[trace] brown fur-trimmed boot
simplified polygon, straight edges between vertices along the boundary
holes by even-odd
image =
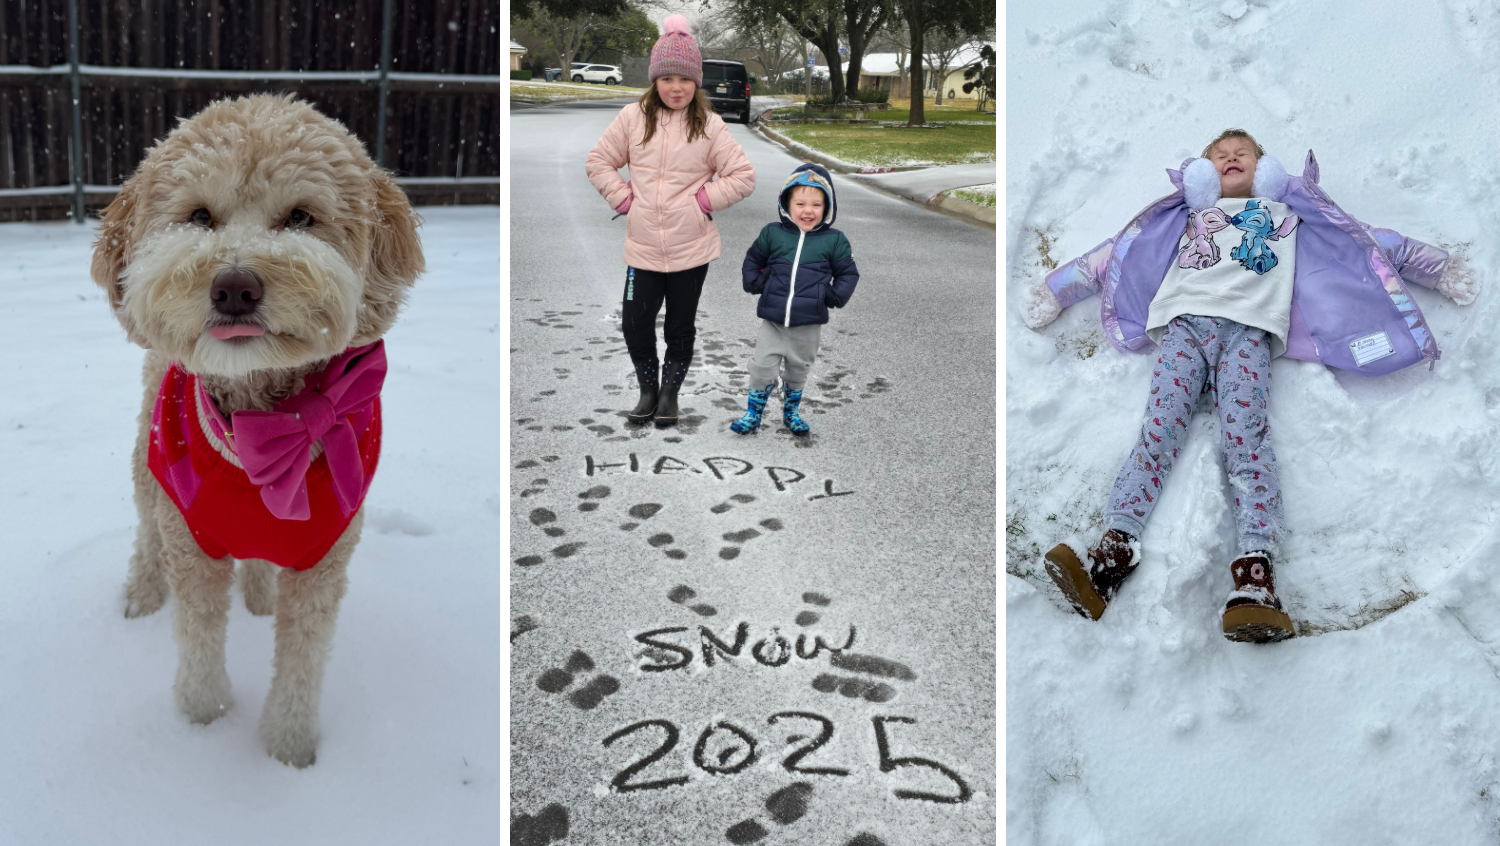
[[[1066,543],[1058,544],[1044,556],[1046,571],[1075,610],[1092,620],[1098,620],[1124,580],[1136,569],[1139,563],[1139,549],[1136,539],[1123,531],[1111,529],[1105,532],[1097,546],[1086,553],[1088,565],[1080,559],[1075,548]]]
[[[1295,633],[1294,627],[1275,592],[1273,568],[1268,553],[1256,551],[1244,554],[1230,564],[1235,586],[1226,602],[1222,617],[1224,637],[1233,641],[1255,643],[1270,643],[1293,637]]]

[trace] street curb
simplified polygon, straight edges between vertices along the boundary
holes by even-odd
[[[763,120],[757,119],[752,129],[759,132],[769,140],[789,150],[833,171],[856,177],[898,172],[924,170],[926,167],[890,167],[874,168],[855,166],[814,150],[767,127]],[[871,179],[861,179],[861,183],[893,196],[936,207],[951,214],[967,217],[992,227],[996,225],[995,210],[941,192],[929,197],[908,195],[890,189]]]
[[[996,210],[952,195],[945,191],[932,198],[929,203],[954,213],[968,216],[992,225],[996,225]]]

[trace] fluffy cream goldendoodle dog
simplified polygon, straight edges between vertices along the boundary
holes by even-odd
[[[195,723],[212,722],[232,705],[225,660],[225,634],[236,558],[247,608],[260,616],[276,611],[274,677],[258,730],[270,755],[301,768],[315,762],[322,680],[350,558],[362,529],[362,502],[378,459],[380,436],[379,389],[386,369],[381,336],[389,329],[424,262],[413,213],[403,192],[344,127],[290,96],[259,95],[215,102],[156,144],[104,214],[91,271],[131,340],[146,349],[145,394],[132,465],[139,525],[126,588],[126,617],[151,614],[163,605],[169,585],[177,599],[174,629],[180,656],[174,691],[178,707]]]

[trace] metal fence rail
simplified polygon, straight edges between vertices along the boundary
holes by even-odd
[[[153,0],[9,0],[0,6],[0,220],[82,217],[107,203],[150,146],[177,123],[222,96],[256,92],[292,92],[344,123],[399,180],[415,203],[498,203],[500,169],[498,136],[501,89],[498,6],[483,0],[431,0],[409,5],[377,0]]]

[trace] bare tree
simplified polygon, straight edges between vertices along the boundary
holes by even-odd
[[[840,30],[843,23],[844,0],[715,0],[715,4],[730,11],[733,18],[742,19],[759,14],[775,14],[788,24],[804,41],[810,42],[822,52],[828,63],[830,83],[834,100],[844,97],[844,78],[838,52]]]
[[[943,105],[944,88],[948,75],[956,66],[956,60],[968,47],[973,40],[972,34],[959,30],[951,31],[936,31],[930,34],[926,40],[926,54],[924,58],[927,70],[931,72],[932,83],[936,90],[935,106]]]
[[[704,57],[719,57],[728,56],[741,50],[744,46],[742,34],[737,30],[732,16],[721,11],[704,6],[690,18],[693,28],[693,34]]]
[[[896,57],[895,62],[898,74],[898,80],[903,83],[907,81],[910,38],[904,21],[898,20],[892,20],[887,22],[885,29],[881,31],[873,42],[872,49],[894,53]]]
[[[911,37],[913,80],[909,125],[916,126],[925,123],[925,108],[922,63],[915,58],[926,54],[925,38],[931,32],[949,32],[966,30],[970,32],[984,31],[994,26],[995,5],[988,0],[892,0],[895,4],[899,17],[908,27]]]
[[[761,67],[763,78],[768,82],[773,79],[779,82],[785,74],[799,66],[803,43],[797,35],[777,14],[760,13],[751,17],[738,20],[736,26],[747,53]]]
[[[539,3],[532,3],[527,10],[527,15],[523,18],[513,11],[512,16],[513,32],[523,32],[538,43],[543,55],[557,60],[557,67],[563,70],[565,79],[571,79],[571,62],[590,32],[611,25],[611,17],[585,11],[569,17],[557,16],[546,6]]]

